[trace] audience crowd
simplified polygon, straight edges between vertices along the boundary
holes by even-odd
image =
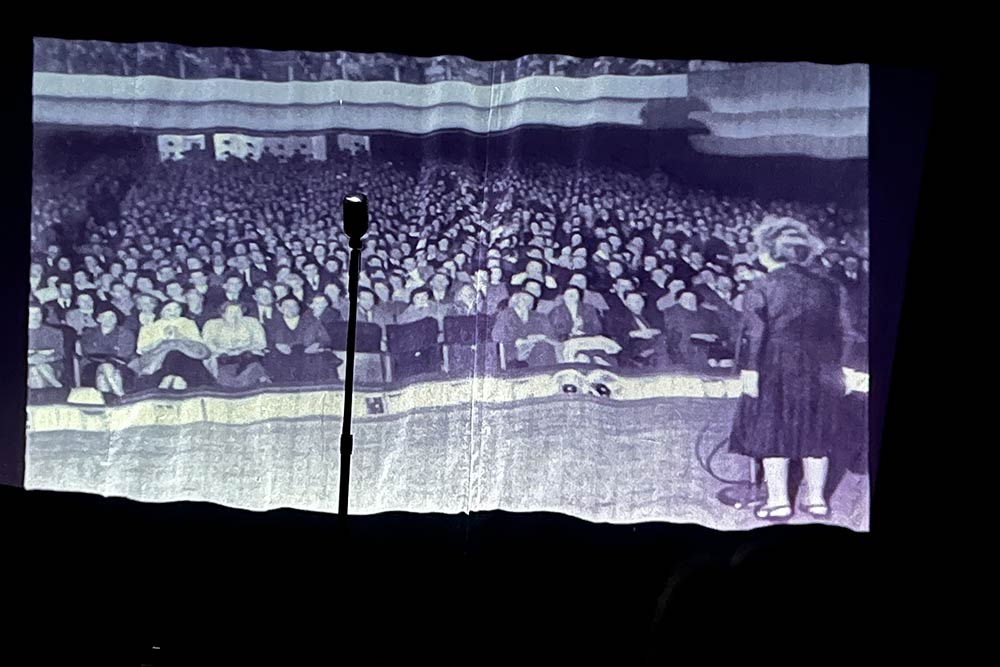
[[[563,55],[529,55],[511,60],[491,62],[478,61],[462,56],[417,57],[384,53],[277,51],[227,47],[198,47],[159,43],[130,44],[38,38],[35,42],[35,71],[80,74],[104,74],[124,76],[151,75],[193,79],[218,78],[283,81],[320,81],[343,80],[431,83],[452,80],[484,85],[540,75],[583,78],[598,75],[656,75],[688,72],[690,62],[698,69],[718,69],[729,64],[701,61],[659,60],[613,57],[582,58]]]
[[[664,172],[632,173],[618,168],[511,162],[485,173],[470,164],[426,160],[412,165],[352,157],[344,152],[322,162],[299,158],[281,163],[268,154],[259,161],[183,160],[158,164],[123,158],[101,157],[79,169],[34,174],[29,317],[29,388],[95,387],[110,399],[146,389],[181,390],[191,387],[247,388],[270,384],[324,384],[338,381],[346,335],[348,250],[340,219],[341,197],[357,188],[369,196],[372,223],[363,248],[358,314],[360,359],[377,360],[359,370],[359,381],[401,380],[420,374],[494,373],[571,362],[612,366],[624,372],[727,368],[735,354],[744,293],[762,271],[750,231],[767,214],[790,216],[808,223],[828,246],[813,268],[843,284],[855,331],[867,331],[868,256],[865,212],[791,201],[757,201],[685,186]],[[859,364],[864,364],[864,340],[855,338]]]

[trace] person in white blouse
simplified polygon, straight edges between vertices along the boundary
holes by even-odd
[[[183,316],[183,307],[177,302],[169,301],[161,307],[160,319],[147,320],[140,326],[136,348],[139,358],[134,369],[140,375],[139,386],[144,389],[155,385],[161,389],[183,390],[191,386],[199,386],[211,380],[208,372],[202,363],[210,354],[194,321]]]
[[[228,302],[222,306],[220,318],[207,321],[202,329],[202,338],[212,355],[205,364],[221,386],[243,388],[270,382],[261,362],[267,345],[264,327],[256,318],[244,316],[244,306],[237,302]]]

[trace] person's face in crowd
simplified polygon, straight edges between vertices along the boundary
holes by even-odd
[[[689,291],[685,291],[680,294],[679,303],[682,308],[693,311],[697,309],[697,302],[695,294]]]
[[[535,276],[540,277],[543,275],[543,266],[541,262],[535,261],[529,261],[526,265],[526,273],[531,276]]]
[[[169,266],[162,266],[157,271],[157,280],[161,283],[167,283],[175,279],[175,272],[173,268]]]
[[[615,279],[621,276],[624,272],[623,265],[617,261],[613,261],[608,263],[608,273],[611,278]]]
[[[235,269],[241,273],[245,272],[250,266],[250,262],[248,257],[244,255],[237,254],[233,259],[233,265]]]
[[[327,251],[324,245],[316,244],[313,250],[313,255],[318,262],[322,264],[325,260],[327,255]]]
[[[166,287],[166,294],[171,298],[177,300],[182,300],[184,292],[182,286],[175,281],[169,282]]]
[[[366,311],[372,309],[375,304],[375,296],[373,292],[366,290],[359,291],[358,300],[359,307]]]
[[[651,273],[651,277],[654,282],[662,287],[666,282],[668,275],[664,269],[660,268],[655,268]]]
[[[622,277],[615,280],[614,285],[614,290],[619,296],[623,295],[634,288],[632,281],[627,278]]]
[[[162,249],[156,248],[151,252],[151,256],[154,261],[158,262],[164,258],[165,254]]]
[[[139,291],[148,292],[154,289],[153,283],[151,279],[145,276],[142,276],[136,279],[136,286]]]
[[[609,235],[608,241],[613,251],[617,251],[621,248],[622,244],[621,239],[616,235]]]
[[[303,266],[303,271],[307,280],[311,281],[319,275],[319,270],[317,265],[313,263],[308,263]]]
[[[610,255],[612,251],[611,245],[606,241],[601,241],[598,245],[598,252],[606,256]]]
[[[859,264],[857,258],[853,257],[849,257],[844,260],[844,267],[846,271],[850,273],[856,273],[859,269]]]
[[[286,318],[292,319],[299,316],[300,312],[300,307],[298,302],[294,299],[284,299],[281,303],[279,309]]]
[[[76,302],[77,308],[84,313],[93,313],[94,309],[94,300],[89,294],[82,294],[77,297]]]
[[[125,267],[121,262],[113,262],[109,268],[109,272],[111,276],[117,279],[121,277],[124,273]]]
[[[513,310],[523,318],[526,318],[531,309],[534,302],[534,298],[530,293],[524,292],[518,292],[510,297],[510,304]]]
[[[656,268],[657,264],[657,257],[652,255],[648,255],[643,257],[643,267],[646,272],[652,272]]]
[[[216,239],[211,242],[211,248],[212,254],[217,255],[221,255],[223,251],[223,244],[221,240]]]
[[[328,307],[328,302],[326,297],[321,295],[315,295],[310,302],[310,310],[315,317],[320,317]]]
[[[417,264],[416,259],[412,257],[405,257],[403,260],[403,266],[404,270],[408,272],[412,272],[416,268]]]
[[[262,306],[270,306],[273,302],[273,296],[269,288],[265,287],[259,287],[255,289],[254,296],[256,303]]]
[[[716,287],[720,289],[724,293],[728,292],[732,290],[734,286],[732,279],[727,276],[720,276],[716,282]]]
[[[158,302],[155,298],[148,295],[138,295],[134,302],[136,307],[140,312],[144,312],[152,314],[155,312],[155,309]]]
[[[569,288],[564,291],[563,296],[564,302],[570,307],[575,309],[579,305],[581,297],[578,289]]]
[[[710,270],[706,270],[700,271],[695,280],[699,284],[714,285],[715,279],[715,274]]]
[[[43,316],[42,309],[38,306],[31,305],[28,310],[28,325],[30,329],[37,329],[41,327],[43,320]]]
[[[683,280],[676,279],[669,282],[668,288],[671,293],[676,294],[685,288],[685,284]]]
[[[113,298],[117,300],[122,300],[126,298],[129,294],[128,288],[124,284],[120,283],[115,283],[111,288],[111,293]]]
[[[328,298],[331,303],[339,303],[341,292],[340,286],[336,283],[330,283],[324,287],[324,295]]]
[[[415,307],[419,308],[423,308],[428,306],[429,300],[429,295],[425,292],[421,291],[413,294],[413,303]]]
[[[324,266],[328,273],[332,275],[337,275],[339,272],[339,265],[336,259],[331,258],[326,261]]]
[[[109,290],[111,285],[115,278],[109,273],[105,273],[100,275],[98,282],[101,289],[106,292]]]
[[[192,289],[184,293],[184,300],[190,310],[196,312],[200,312],[205,298],[200,293]]]
[[[542,286],[539,282],[530,280],[524,283],[524,291],[532,295],[536,299],[540,299],[542,294]]]
[[[627,295],[625,299],[625,305],[633,314],[641,314],[645,304],[645,299],[639,294],[634,292]]]
[[[161,309],[161,317],[168,320],[180,318],[182,313],[182,308],[180,304],[175,302],[169,302]]]
[[[243,289],[243,282],[241,278],[233,276],[227,278],[224,285],[225,293],[233,295],[237,294]]]
[[[696,251],[692,251],[690,255],[691,263],[697,265],[703,264],[704,259],[700,252]]]
[[[430,287],[437,292],[442,292],[447,290],[449,283],[448,278],[441,274],[435,274],[430,281]]]
[[[393,289],[397,291],[402,289],[404,285],[403,278],[395,274],[390,274],[389,279],[390,283]]]
[[[502,282],[503,278],[503,272],[501,267],[497,266],[493,266],[489,268],[490,279],[490,283],[494,285],[498,285]]]
[[[304,250],[303,249],[303,245],[302,241],[298,240],[294,240],[291,245],[291,251],[293,255],[297,256],[302,254]]]
[[[303,278],[299,275],[295,273],[289,273],[285,280],[285,282],[289,287],[292,291],[298,291],[302,289],[304,284]]]
[[[56,261],[59,256],[61,251],[58,245],[53,244],[48,246],[47,251],[47,255],[51,260]]]
[[[390,300],[391,296],[391,289],[386,283],[380,282],[376,282],[373,287],[375,293],[381,302],[386,302]]]
[[[72,269],[70,260],[66,257],[60,257],[57,262],[57,267],[59,271],[64,272],[68,272]]]
[[[118,318],[114,311],[110,310],[106,310],[97,315],[95,319],[105,332],[109,332],[115,329],[118,322]]]

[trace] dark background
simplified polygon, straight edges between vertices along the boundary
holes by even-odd
[[[3,629],[0,655],[28,655],[10,664],[50,663],[56,653],[70,664],[99,656],[104,664],[198,664],[217,657],[226,665],[279,652],[282,664],[300,664],[287,653],[303,651],[328,663],[352,656],[371,662],[391,656],[415,662],[443,659],[477,664],[501,659],[663,664],[682,655],[715,662],[729,656],[749,660],[864,659],[869,645],[910,652],[946,635],[947,600],[967,591],[959,582],[957,517],[969,508],[951,495],[941,457],[948,397],[938,376],[948,364],[928,362],[928,341],[940,341],[948,320],[928,304],[939,304],[940,227],[957,221],[944,185],[957,169],[943,153],[955,128],[943,120],[950,62],[944,45],[854,22],[841,26],[816,18],[758,28],[743,21],[727,32],[715,24],[715,12],[617,33],[605,24],[587,29],[542,29],[523,16],[456,23],[429,8],[421,23],[406,23],[405,30],[370,23],[354,34],[328,23],[285,36],[246,33],[239,23],[188,20],[189,31],[104,25],[100,29],[53,16],[8,38],[5,144],[4,343],[1,447],[23,447],[26,316],[24,309],[31,152],[30,111],[31,35],[287,49],[458,53],[485,60],[536,52],[730,60],[809,60],[827,63],[872,61],[870,180],[874,322],[871,347],[873,424],[885,418],[869,535],[828,527],[765,527],[751,532],[725,533],[688,525],[601,526],[557,515],[492,512],[465,516],[392,514],[352,518],[352,543],[338,542],[335,517],[290,510],[254,513],[195,503],[146,504],[76,494],[29,492],[0,485]]]

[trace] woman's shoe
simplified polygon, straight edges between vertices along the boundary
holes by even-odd
[[[778,506],[764,506],[756,510],[755,515],[761,519],[782,519],[789,518],[792,514],[792,509],[790,505],[782,505]]]
[[[819,504],[800,504],[799,509],[815,517],[824,518],[829,516],[830,510],[829,506],[824,503]]]

